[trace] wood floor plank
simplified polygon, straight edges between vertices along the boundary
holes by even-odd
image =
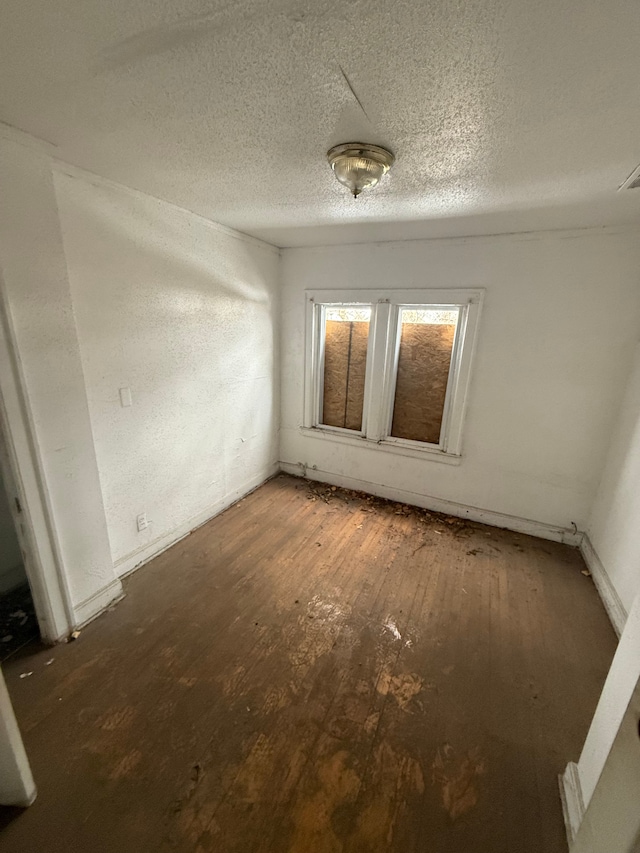
[[[615,636],[578,552],[564,546],[280,475],[127,578],[125,600],[84,630],[77,642],[51,649],[28,648],[4,668],[39,790],[38,801],[26,812],[1,814],[0,851],[11,853],[68,853],[70,849],[125,853],[375,853],[382,851],[457,853],[564,853],[566,845],[555,776],[577,756],[615,648]]]

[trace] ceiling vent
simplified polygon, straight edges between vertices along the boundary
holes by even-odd
[[[640,166],[639,164],[619,188],[620,190],[627,189],[640,189]]]

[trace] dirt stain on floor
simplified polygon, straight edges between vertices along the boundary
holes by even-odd
[[[452,820],[455,820],[475,807],[478,801],[478,792],[476,786],[477,778],[484,774],[485,768],[478,748],[474,748],[459,756],[450,744],[445,743],[437,752],[432,764],[432,784],[441,788],[442,804]]]
[[[114,731],[129,727],[134,721],[136,714],[135,709],[131,706],[125,706],[121,708],[112,709],[104,715],[97,721],[97,725],[104,731]]]
[[[406,710],[414,697],[418,695],[422,689],[423,685],[423,679],[414,673],[404,673],[397,675],[392,675],[387,668],[381,673],[376,685],[377,692],[384,696],[389,695],[393,696],[401,709]]]
[[[379,851],[388,849],[392,842],[398,822],[414,797],[422,797],[425,788],[423,773],[420,763],[404,749],[393,745],[386,741],[380,741],[374,750],[375,784],[369,789],[373,794],[360,811],[355,832],[348,849],[362,851]]]
[[[351,765],[352,761],[350,753],[346,750],[339,750],[319,764],[316,773],[317,788],[312,795],[298,804],[293,815],[293,830],[288,849],[289,853],[338,853],[342,851],[344,842],[335,831],[332,820],[335,812],[346,804],[355,803],[361,782],[359,776]]]
[[[118,760],[111,770],[109,777],[111,781],[131,777],[142,760],[143,756],[140,750],[134,749]]]

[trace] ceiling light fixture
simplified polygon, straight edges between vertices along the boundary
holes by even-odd
[[[327,154],[328,160],[339,182],[348,187],[354,197],[358,196],[362,190],[375,187],[396,160],[393,153],[386,149],[377,145],[354,142],[337,145],[330,149]]]

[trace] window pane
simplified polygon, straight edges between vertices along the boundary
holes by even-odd
[[[337,306],[326,309],[324,360],[324,382],[322,424],[354,430],[361,430],[363,409],[366,361],[371,311],[371,307],[357,306]]]
[[[391,435],[395,437],[438,444],[440,439],[446,392],[455,333],[459,315],[459,309],[402,309],[399,353]]]

